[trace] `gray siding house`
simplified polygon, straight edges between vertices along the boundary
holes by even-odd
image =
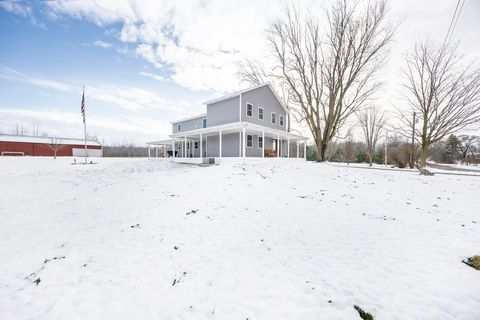
[[[164,157],[169,156],[178,161],[203,163],[205,158],[242,157],[251,157],[266,158],[270,157],[285,158],[304,158],[306,154],[306,137],[288,132],[288,110],[281,101],[270,84],[268,83],[253,87],[205,102],[206,108],[206,113],[171,122],[172,126],[171,140],[158,141],[147,143],[149,150],[154,147],[158,157],[158,148],[162,149]]]

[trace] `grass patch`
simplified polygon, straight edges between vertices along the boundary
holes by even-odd
[[[464,263],[473,268],[477,270],[480,270],[480,256],[478,255],[474,256],[473,256],[467,259],[462,261]]]
[[[355,311],[356,309],[362,319],[365,320],[374,320],[374,316],[371,314],[367,312],[366,312],[358,306],[356,305],[354,305]]]

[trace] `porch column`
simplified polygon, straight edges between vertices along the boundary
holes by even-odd
[[[296,157],[299,158],[299,142],[297,139],[296,144],[296,153],[297,153]]]
[[[208,158],[208,134],[205,138],[206,142],[206,149],[205,152],[206,150],[206,155]]]
[[[184,140],[184,151],[183,149],[184,153],[184,157],[186,158],[187,154],[187,138],[185,135]]]
[[[220,129],[219,134],[219,157],[222,158],[222,132]]]
[[[306,160],[307,159],[306,152],[306,139],[304,142],[304,159]]]
[[[165,145],[163,146],[164,152],[164,153],[163,157],[166,158],[167,150],[167,145]]]
[[[175,158],[175,151],[176,153],[175,146],[175,138],[173,138],[172,141],[172,156],[174,160]]]
[[[202,164],[203,162],[203,135],[204,134],[200,133],[200,157]]]
[[[287,158],[290,158],[290,140],[288,137],[287,142]]]
[[[264,158],[265,142],[265,132],[266,131],[262,130],[262,158]]]
[[[280,154],[280,139],[278,134],[277,136],[277,140],[276,144],[277,150],[276,149],[277,153],[277,158],[279,158]]]
[[[150,159],[150,155],[151,151],[150,149],[150,145],[148,145],[148,159]]]
[[[155,149],[155,153],[157,159],[158,157],[158,148],[156,145]]]
[[[245,127],[242,128],[243,138],[243,158],[247,157],[246,156],[246,131]]]

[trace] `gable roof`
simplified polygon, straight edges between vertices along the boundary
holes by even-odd
[[[239,91],[229,94],[213,99],[207,101],[202,104],[208,105],[233,98],[239,96],[244,93],[260,88],[266,86],[268,86],[270,90],[271,90],[275,97],[286,113],[290,113],[286,107],[283,102],[279,97],[270,82],[269,82],[255,86]]]

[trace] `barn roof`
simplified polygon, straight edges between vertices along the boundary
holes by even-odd
[[[30,136],[22,135],[0,134],[0,141],[9,142],[13,142],[36,143],[47,144],[51,143],[52,137]],[[68,138],[58,137],[54,137],[58,139],[61,144],[83,145],[85,143],[84,139]],[[102,146],[99,142],[91,140],[87,140],[87,145]]]

